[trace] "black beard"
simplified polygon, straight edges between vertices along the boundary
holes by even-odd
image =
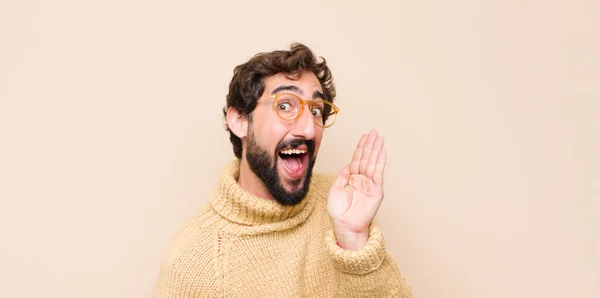
[[[313,157],[315,145],[313,140],[307,140],[299,138],[280,142],[277,147],[275,153],[272,155],[258,144],[255,139],[252,128],[250,128],[247,140],[246,155],[246,159],[251,170],[261,179],[276,201],[280,204],[286,206],[293,206],[299,204],[304,198],[308,192],[313,169],[316,159]],[[307,161],[308,162],[306,175],[301,186],[298,190],[289,192],[284,187],[279,176],[277,165],[278,152],[282,149],[289,147],[296,147],[305,143],[308,148],[307,152],[308,156]],[[294,182],[294,189],[302,180],[300,179]]]

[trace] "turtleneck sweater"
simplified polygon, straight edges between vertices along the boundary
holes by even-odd
[[[329,191],[337,176],[315,173],[312,177],[308,192],[302,202],[294,206],[283,206],[275,201],[257,197],[246,191],[238,183],[240,161],[236,159],[222,171],[218,186],[212,194],[208,202],[173,238],[161,266],[154,297],[409,297],[413,297],[410,286],[385,248],[383,234],[376,224],[372,223],[369,230],[369,239],[365,247],[359,250],[345,250],[337,244],[330,219],[327,213],[327,200]]]

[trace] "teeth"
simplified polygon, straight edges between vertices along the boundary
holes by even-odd
[[[296,154],[303,154],[307,152],[306,150],[291,149],[287,149],[280,152],[280,153],[289,155]]]

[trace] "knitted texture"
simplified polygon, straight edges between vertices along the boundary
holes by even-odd
[[[237,182],[239,175],[239,161],[236,159],[222,171],[218,188],[213,193],[207,204],[174,237],[161,267],[155,297],[412,297],[411,288],[386,250],[382,233],[374,223],[370,228],[370,237],[365,248],[358,250],[345,250],[337,245],[326,207],[329,190],[337,177],[332,175],[314,174],[306,198],[297,206],[281,206],[277,202],[256,197],[242,189]]]

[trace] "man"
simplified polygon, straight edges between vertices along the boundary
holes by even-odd
[[[385,249],[382,233],[373,220],[383,198],[383,176],[386,159],[383,138],[374,130],[360,138],[351,161],[335,176],[312,173],[325,128],[333,124],[340,109],[334,104],[335,90],[331,73],[324,59],[320,63],[309,48],[294,43],[289,50],[258,54],[246,63],[236,67],[230,84],[224,114],[236,159],[222,171],[219,184],[206,205],[176,236],[162,265],[156,293],[158,297],[412,297],[410,287]]]

